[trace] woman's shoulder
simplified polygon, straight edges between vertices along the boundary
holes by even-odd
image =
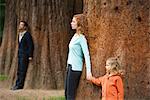
[[[86,40],[86,38],[84,34],[80,34],[80,38],[83,40]]]
[[[79,34],[78,36],[81,38],[85,37],[84,34]]]

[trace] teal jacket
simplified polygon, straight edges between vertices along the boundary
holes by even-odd
[[[86,71],[88,73],[86,74],[91,73],[91,63],[90,58],[89,51],[87,43],[87,41],[84,35],[82,34],[79,35],[75,34],[72,38],[69,45],[69,51],[67,63],[72,65],[72,70],[77,71],[82,71],[83,67],[83,59],[85,59],[86,67]]]

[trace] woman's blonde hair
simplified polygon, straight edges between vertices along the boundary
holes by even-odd
[[[124,71],[122,70],[117,58],[115,57],[112,57],[108,58],[106,62],[108,62],[110,66],[110,71],[114,71],[118,73],[116,74],[119,74],[123,76],[124,75]]]
[[[76,28],[77,33],[82,33],[82,34],[86,33],[87,29],[86,27],[87,25],[87,20],[85,15],[83,14],[77,14],[72,17],[76,18],[77,24],[77,30]]]

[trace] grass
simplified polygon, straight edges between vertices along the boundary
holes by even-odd
[[[50,97],[47,99],[42,98],[44,99],[42,100],[65,100],[65,97],[63,96],[59,96],[61,97]]]
[[[19,96],[18,95],[17,100],[32,100],[28,98],[30,97],[23,96]],[[36,98],[35,100],[37,100]]]
[[[6,75],[1,75],[0,73],[0,81],[3,81],[8,79],[8,76]]]

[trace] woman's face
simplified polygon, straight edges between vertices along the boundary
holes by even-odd
[[[71,24],[72,29],[77,29],[77,21],[75,17],[73,17]]]

